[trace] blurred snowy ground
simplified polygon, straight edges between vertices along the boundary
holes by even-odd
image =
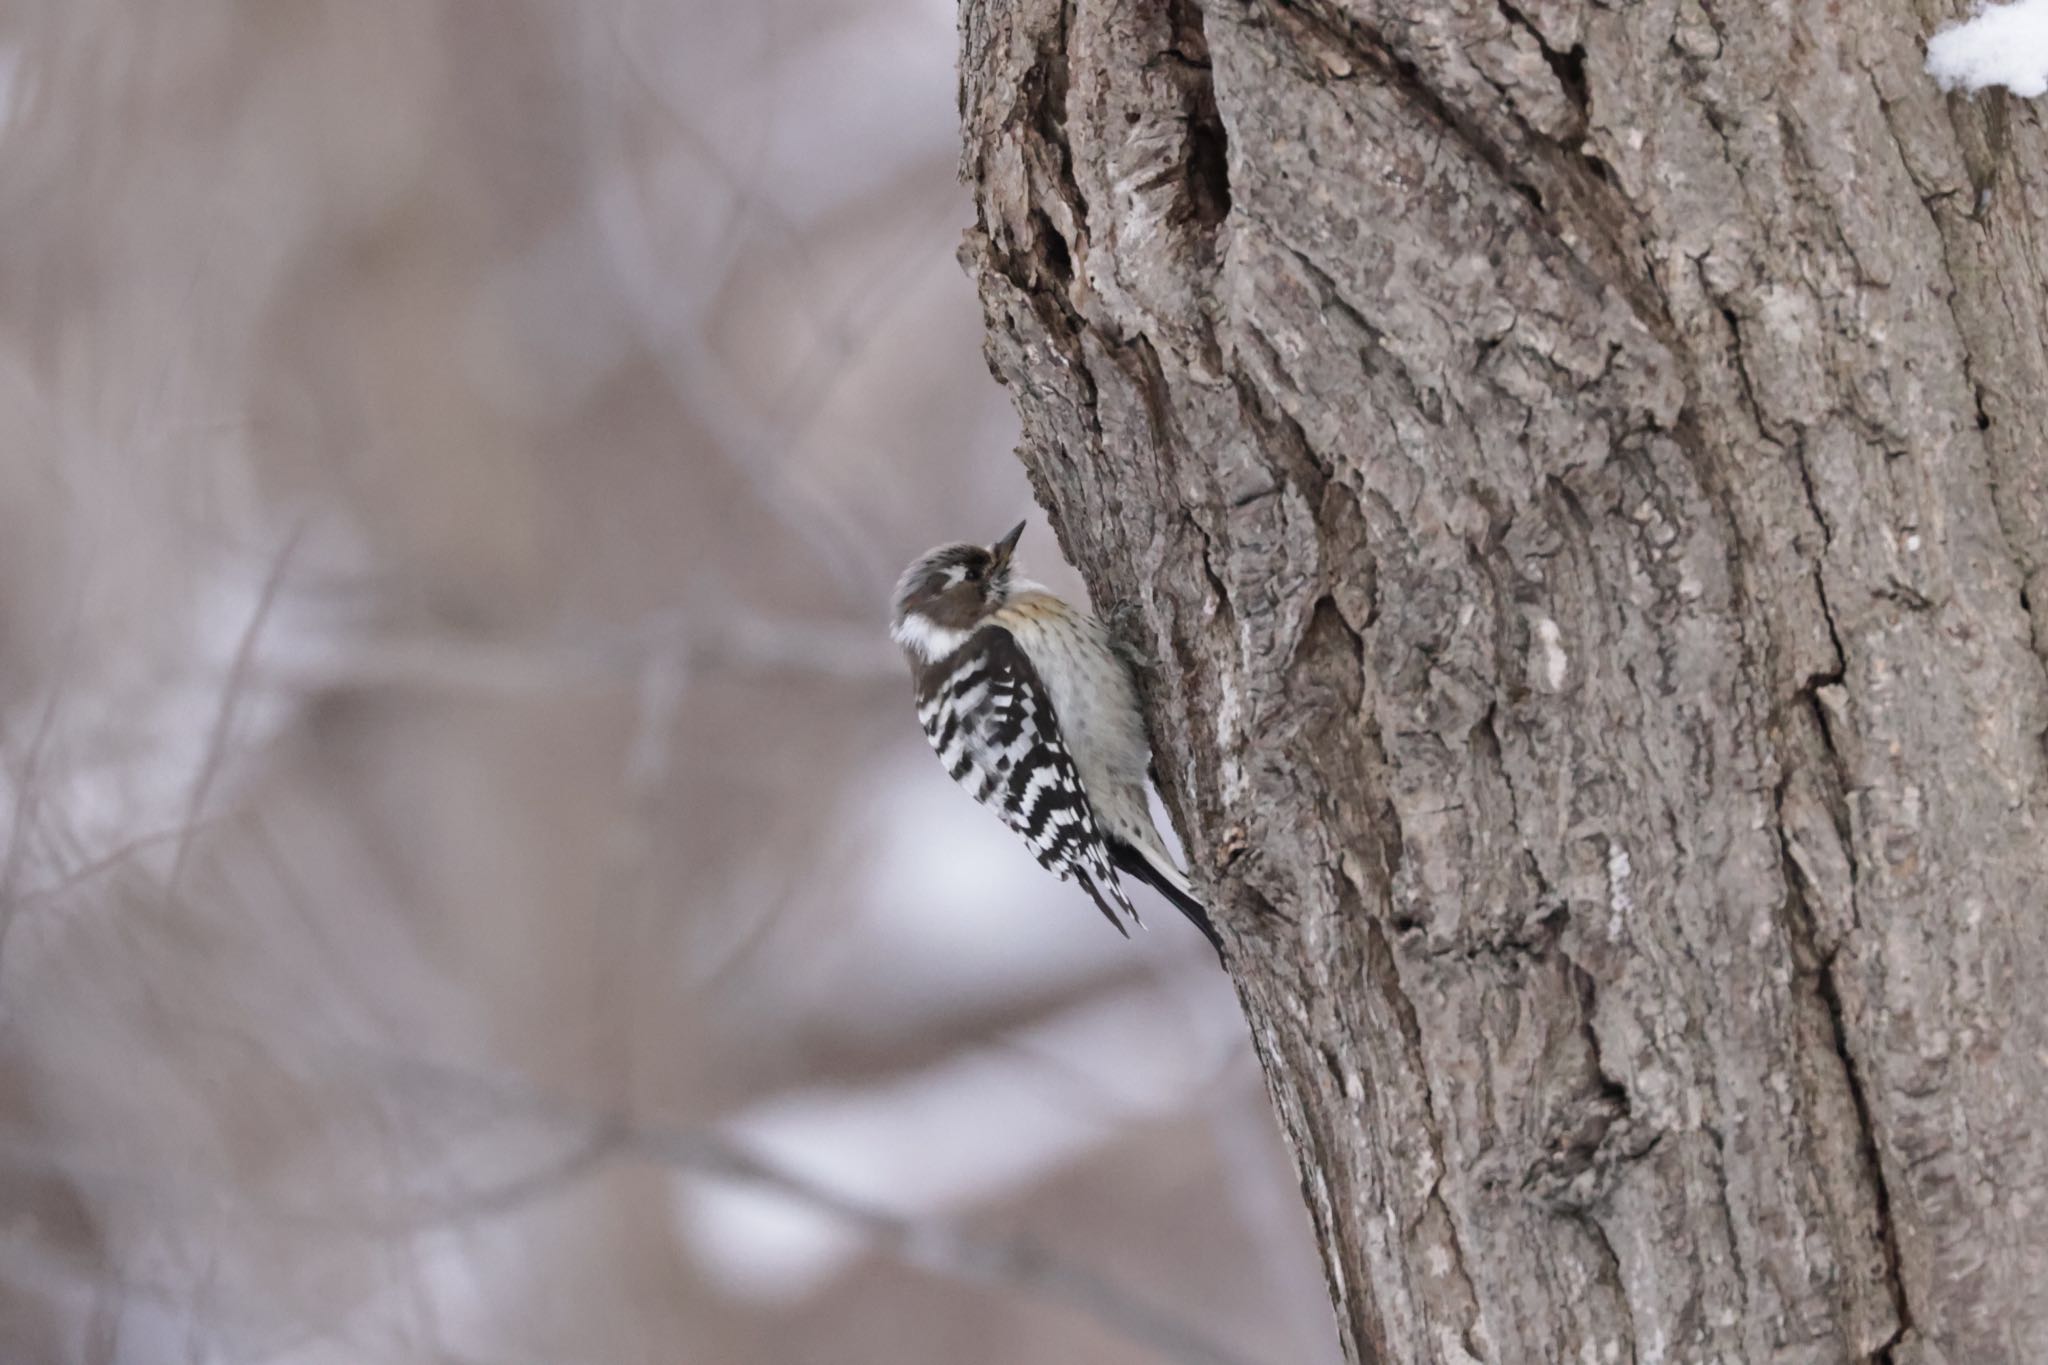
[[[992,536],[1029,509],[1009,406],[981,365],[978,307],[953,258],[967,203],[954,178],[953,7],[941,0],[545,4],[515,0],[24,0],[0,14],[0,1086],[0,1360],[31,1362],[690,1362],[694,1365],[1335,1360],[1320,1270],[1233,998],[1202,941],[1161,904],[1129,945],[950,785],[923,747],[881,615],[896,569],[934,540]],[[1072,589],[1041,521],[1024,549],[1036,575]]]

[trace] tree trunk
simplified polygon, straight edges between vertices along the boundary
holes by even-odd
[[[1662,0],[1584,6],[1548,0],[963,0],[964,165],[980,210],[963,252],[982,289],[992,367],[1017,398],[1033,481],[1100,605],[1134,606],[1158,661],[1147,687],[1162,780],[1216,914],[1319,1234],[1347,1349],[1355,1361],[2048,1361],[2048,1024],[2033,992],[2048,983],[2042,642],[2028,594],[2047,611],[2048,141],[2034,105],[1944,98],[1921,73],[1924,36],[1961,6]]]

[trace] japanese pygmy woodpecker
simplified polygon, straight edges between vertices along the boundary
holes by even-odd
[[[897,584],[891,634],[911,662],[919,721],[950,776],[1018,833],[1041,864],[1062,880],[1076,879],[1120,932],[1137,917],[1115,874],[1118,870],[1154,887],[1186,915],[1221,953],[1220,940],[1152,823],[1147,796],[1150,751],[1132,672],[1101,622],[1013,572],[1012,557],[1023,523],[989,547],[961,543],[938,546],[911,563]]]

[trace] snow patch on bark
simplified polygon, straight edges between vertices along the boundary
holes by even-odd
[[[1928,42],[1926,70],[1944,90],[1964,89],[1973,92],[1998,85],[2024,97],[2038,97],[2048,92],[2048,0],[2018,0],[2014,3],[1986,7],[1965,23],[1940,31]]]
[[[1543,680],[1552,693],[1561,691],[1568,672],[1568,657],[1561,645],[1561,630],[1554,620],[1544,616],[1536,623],[1536,632],[1542,656]]]
[[[1221,756],[1220,775],[1226,802],[1234,801],[1242,797],[1244,787],[1243,766],[1238,757],[1241,751],[1237,738],[1243,715],[1241,698],[1230,672],[1225,670],[1219,678],[1219,700],[1215,715],[1215,735],[1218,751]]]
[[[1609,883],[1609,901],[1611,914],[1609,925],[1610,938],[1621,938],[1625,917],[1634,914],[1635,904],[1629,890],[1632,868],[1627,850],[1619,844],[1610,844],[1607,860],[1607,871]]]

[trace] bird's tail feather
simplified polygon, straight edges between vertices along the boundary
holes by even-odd
[[[1099,885],[1096,878],[1083,873],[1077,878],[1103,914],[1122,936],[1128,939],[1130,934],[1122,916],[1128,916],[1131,922],[1143,927],[1136,913],[1115,883],[1113,876],[1105,874],[1102,879],[1107,885]],[[1124,914],[1119,915],[1119,907]]]
[[[1223,946],[1203,906],[1193,895],[1185,877],[1175,869],[1162,868],[1141,850],[1122,840],[1111,840],[1110,847],[1112,860],[1120,871],[1152,887],[1184,914],[1204,936],[1222,959]]]

